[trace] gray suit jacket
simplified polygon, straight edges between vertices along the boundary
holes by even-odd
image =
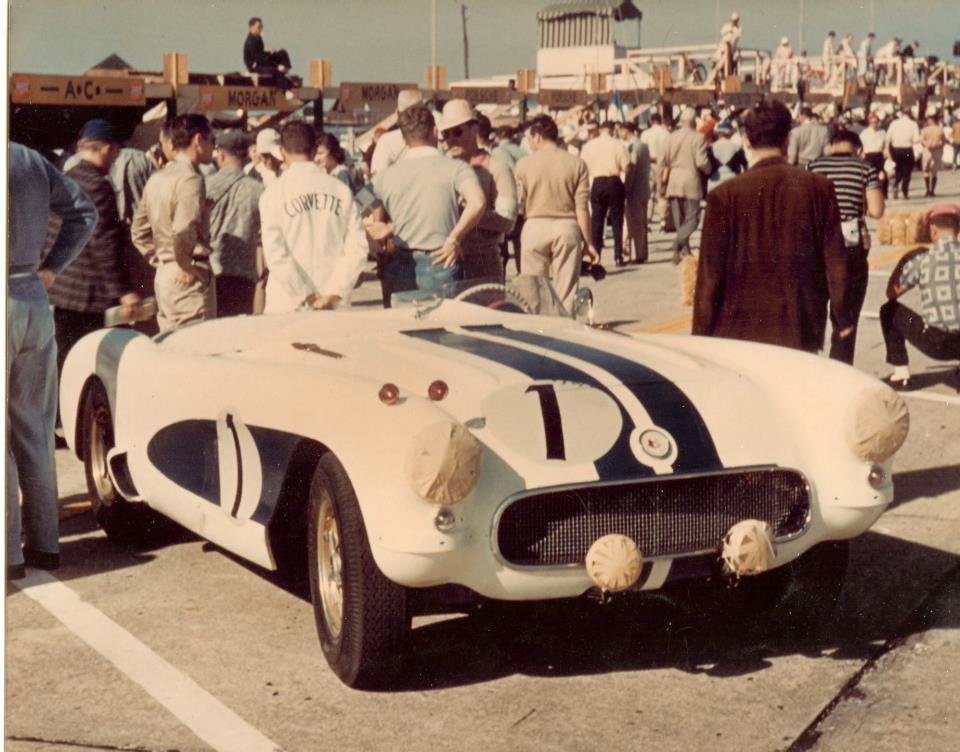
[[[647,145],[636,139],[630,145],[628,149],[629,163],[624,182],[627,200],[645,204],[650,199],[650,153]]]
[[[663,165],[670,170],[665,196],[693,199],[703,198],[703,191],[701,174],[709,174],[710,165],[704,136],[695,130],[682,126],[670,134]]]
[[[791,131],[788,149],[788,162],[793,165],[805,165],[822,156],[826,153],[829,142],[829,132],[827,126],[822,123],[814,121],[806,121]]]

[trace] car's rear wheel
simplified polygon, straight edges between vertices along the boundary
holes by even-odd
[[[319,461],[311,483],[309,506],[308,558],[311,593],[318,633],[323,653],[334,672],[348,686],[360,688],[377,688],[387,683],[396,667],[396,659],[410,631],[410,619],[407,611],[405,589],[386,578],[374,562],[356,496],[344,469],[334,455],[327,453]]]
[[[143,503],[125,501],[115,487],[108,471],[108,453],[115,446],[113,420],[107,395],[101,382],[96,380],[91,383],[86,392],[81,414],[85,472],[87,486],[95,519],[111,540],[129,543],[140,538],[156,525],[157,521]]]
[[[733,591],[732,605],[742,618],[753,622],[753,627],[762,631],[802,639],[816,636],[832,623],[844,581],[849,555],[849,541],[828,541],[815,546],[794,561],[763,574],[740,579]]]

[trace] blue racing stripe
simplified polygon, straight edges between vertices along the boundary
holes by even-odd
[[[496,343],[439,328],[400,332],[407,336],[474,355],[521,372],[533,380],[562,381],[584,384],[603,391],[613,399],[621,413],[622,428],[619,436],[607,454],[596,460],[594,464],[601,480],[613,480],[652,476],[654,471],[637,460],[629,446],[629,439],[635,426],[627,411],[613,393],[604,385],[585,372],[549,357],[505,344]]]
[[[618,355],[574,342],[554,338],[527,331],[508,329],[500,325],[464,326],[465,329],[541,347],[587,362],[606,371],[635,395],[656,425],[670,432],[676,440],[678,453],[676,461],[673,465],[674,472],[700,472],[723,469],[714,443],[704,420],[685,393],[667,378],[646,366]]]

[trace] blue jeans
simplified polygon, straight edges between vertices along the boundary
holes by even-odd
[[[449,269],[445,269],[440,265],[433,264],[429,252],[401,249],[394,252],[389,262],[384,266],[382,274],[383,299],[384,307],[389,309],[391,295],[395,293],[416,290],[443,295],[445,286],[460,279],[461,266],[459,262]]]
[[[54,435],[57,404],[57,375],[54,324],[45,290],[36,275],[12,277],[9,282],[7,309],[6,375],[8,387],[7,412],[6,493],[7,565],[22,564],[21,534],[24,527],[26,547],[38,552],[59,553],[59,517]],[[22,513],[18,491],[22,492]]]

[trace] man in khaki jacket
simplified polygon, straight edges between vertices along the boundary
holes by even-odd
[[[210,262],[209,221],[204,182],[197,165],[211,163],[214,144],[213,135],[208,121],[203,115],[191,114],[177,117],[170,128],[174,158],[161,170],[153,174],[147,182],[131,227],[133,243],[156,269],[155,291],[158,307],[157,321],[161,332],[170,330],[191,321],[212,318],[216,316],[216,299]]]
[[[681,115],[679,127],[670,134],[664,159],[664,167],[666,183],[666,193],[677,231],[674,243],[673,264],[679,264],[682,255],[691,255],[689,239],[699,226],[700,202],[703,196],[703,176],[709,173],[710,167],[705,138],[695,127],[696,116],[692,109],[687,108]]]

